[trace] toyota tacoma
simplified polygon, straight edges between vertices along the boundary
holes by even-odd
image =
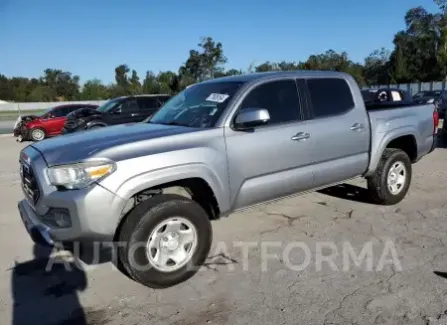
[[[394,106],[390,108],[365,105],[359,86],[350,75],[338,72],[312,71],[258,73],[220,78],[195,84],[173,97],[147,121],[70,134],[30,145],[21,151],[20,161],[24,199],[17,204],[23,221],[33,240],[49,244],[78,242],[86,245],[97,242],[118,243],[118,260],[124,272],[140,284],[156,288],[172,286],[190,278],[205,261],[212,245],[212,229],[210,220],[227,216],[233,212],[294,195],[324,188],[359,177],[366,178],[371,200],[381,205],[393,205],[404,199],[410,186],[413,164],[434,150],[438,116],[433,104]]]

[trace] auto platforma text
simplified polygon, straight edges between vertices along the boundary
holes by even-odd
[[[287,269],[293,271],[303,271],[310,268],[316,272],[329,269],[336,271],[350,271],[355,268],[365,271],[382,271],[386,265],[392,266],[395,271],[402,271],[402,267],[396,247],[392,240],[384,240],[379,244],[369,241],[361,245],[353,245],[348,241],[337,243],[329,241],[317,241],[311,244],[301,241],[284,242],[280,241],[236,241],[229,244],[223,241],[217,242],[210,253],[210,264],[214,263],[212,258],[216,257],[228,261],[215,263],[227,268],[229,272],[238,270],[247,271],[258,267],[263,272],[268,271],[271,266],[279,261]],[[127,243],[113,242],[96,242],[90,247],[88,265],[82,261],[87,251],[75,243],[70,254],[60,254],[62,246],[56,244],[45,269],[50,272],[54,264],[64,264],[68,272],[74,263],[78,267],[84,269],[94,268],[99,265],[106,248],[111,260],[116,266],[117,256],[117,250],[127,245]],[[146,249],[147,242],[133,244],[132,250]],[[140,265],[132,259],[133,267],[143,270],[149,269],[151,265]],[[194,264],[186,267],[195,268]]]

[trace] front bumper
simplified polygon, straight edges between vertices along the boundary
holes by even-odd
[[[22,191],[25,197],[19,204],[18,208],[23,221],[33,240],[36,241],[35,235],[42,237],[46,243],[51,245],[55,242],[78,242],[83,243],[113,240],[114,235],[126,203],[125,200],[98,184],[93,184],[85,189],[61,191],[49,183],[45,172],[47,165],[40,153],[31,146],[27,146],[23,151],[22,155],[26,156],[29,163],[29,167],[33,172],[33,183],[37,184],[33,190],[37,191],[36,197],[30,197],[28,184],[25,186],[22,180]],[[69,221],[63,224],[57,223],[52,210],[62,210]]]
[[[43,245],[49,246],[53,246],[54,242],[50,235],[50,228],[40,223],[37,216],[32,209],[26,200],[23,200],[18,203],[18,209],[23,223],[28,233],[33,241],[38,244]]]
[[[89,189],[73,191],[56,191],[48,195],[44,195],[40,197],[35,208],[29,200],[25,199],[19,202],[19,211],[24,224],[34,242],[41,242],[43,239],[44,244],[52,245],[56,242],[66,243],[75,242],[85,243],[104,242],[108,242],[112,241],[126,202],[114,194],[99,185],[93,185]],[[68,212],[70,225],[66,227],[58,227],[48,221],[47,214],[50,208],[63,209]]]
[[[25,127],[20,127],[22,128],[17,128],[13,130],[13,133],[15,137],[22,136],[20,137],[24,140],[29,140],[29,129]]]

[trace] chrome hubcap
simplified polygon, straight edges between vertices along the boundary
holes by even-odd
[[[393,195],[397,195],[401,192],[405,185],[406,179],[406,170],[405,166],[402,162],[398,161],[399,162],[394,162],[390,169],[388,173],[387,181],[387,185],[389,190]]]
[[[196,249],[198,241],[197,231],[194,225],[189,221],[181,217],[174,217],[166,220],[157,225],[150,235],[146,249],[147,256],[152,266],[158,270],[164,272],[172,272],[178,270],[189,262]]]
[[[44,138],[44,134],[43,131],[39,130],[34,130],[33,133],[33,138],[36,140],[42,140]]]

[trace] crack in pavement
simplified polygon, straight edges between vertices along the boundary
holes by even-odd
[[[355,210],[356,209],[353,209],[347,212],[342,212],[335,208],[335,211],[340,214],[342,215],[340,216],[336,216],[331,220],[336,221],[340,219],[352,219],[352,216]]]
[[[286,214],[282,213],[274,213],[263,210],[260,211],[268,216],[275,216],[283,218],[287,221],[285,225],[274,226],[276,227],[259,232],[261,236],[268,233],[276,233],[281,229],[285,227],[293,227],[293,226],[296,221],[301,221],[299,220],[308,216],[304,215],[300,215],[296,217],[292,217]],[[303,231],[302,232],[307,236],[307,232]]]
[[[327,319],[329,315],[339,313],[337,312],[343,308],[343,306],[344,302],[349,298],[353,296],[359,292],[359,291],[371,286],[375,286],[383,281],[376,281],[376,282],[366,285],[362,286],[347,294],[343,296],[340,302],[339,303],[338,307],[330,311],[324,315],[324,320],[323,324],[330,324],[332,323],[328,323]],[[347,320],[344,316],[340,315],[337,316],[339,316],[345,320]]]
[[[361,286],[353,291],[343,296],[338,305],[338,307],[330,311],[324,315],[324,322],[322,322],[326,325],[333,324],[335,323],[328,323],[328,317],[333,314],[339,314],[337,315],[342,318],[343,318],[344,321],[348,321],[344,316],[337,313],[343,309],[343,305],[346,301],[346,300],[355,295],[362,290],[382,283],[386,283],[388,284],[387,289],[388,293],[393,293],[391,290],[391,285],[390,281],[396,274],[394,267],[391,267],[392,274],[385,280],[381,280]],[[365,303],[363,305],[363,309],[367,310],[367,305],[372,301],[381,295],[376,295],[374,298],[370,299]]]

